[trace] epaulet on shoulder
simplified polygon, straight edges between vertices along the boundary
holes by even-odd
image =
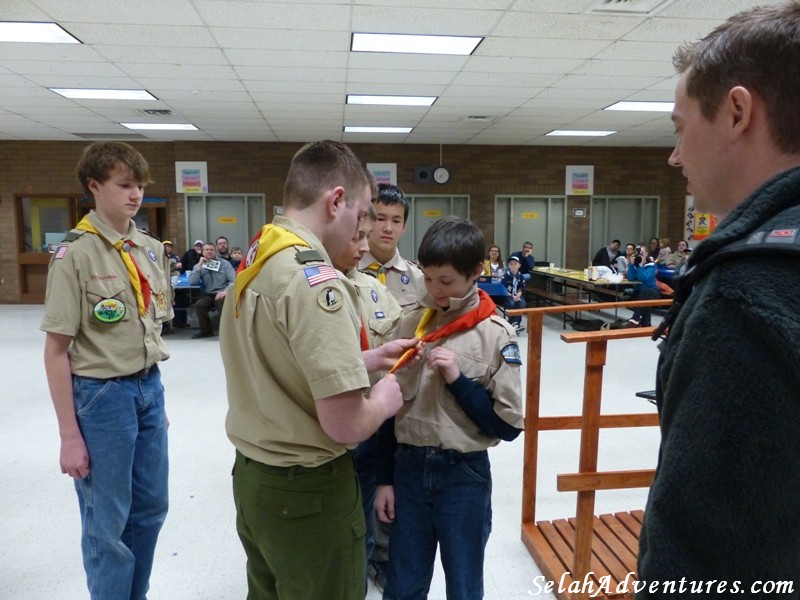
[[[148,230],[144,229],[138,229],[138,231],[156,240],[160,243],[161,239],[152,233]]]
[[[60,243],[70,243],[80,238],[86,232],[83,230],[71,229],[65,236]]]
[[[316,250],[311,249],[309,250],[301,250],[296,253],[295,257],[299,264],[304,264],[310,262],[323,262],[324,260],[321,254]]]

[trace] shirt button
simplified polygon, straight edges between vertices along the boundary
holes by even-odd
[[[287,517],[290,515],[290,511],[289,507],[285,506],[284,506],[281,511],[283,516],[286,517]]]

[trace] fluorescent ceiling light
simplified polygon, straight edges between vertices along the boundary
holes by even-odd
[[[347,104],[376,105],[411,106],[431,106],[437,98],[436,96],[405,96],[383,95],[361,95],[347,94]]]
[[[603,109],[605,110],[624,111],[666,112],[672,112],[674,106],[673,102],[638,101],[637,101],[620,101]]]
[[[50,90],[67,98],[74,99],[99,99],[122,100],[158,100],[145,90],[96,89],[49,88]]]
[[[193,124],[182,123],[172,124],[166,123],[119,123],[123,126],[134,130],[198,130]]]
[[[57,43],[81,43],[81,42],[55,23],[13,22],[0,22],[0,42]]]
[[[409,133],[412,131],[413,127],[380,127],[358,126],[344,126],[344,133]]]
[[[350,51],[359,52],[381,52],[459,55],[470,55],[484,38],[482,37],[452,36],[393,34],[353,33]]]
[[[546,136],[563,136],[586,137],[604,137],[616,133],[616,131],[588,130],[554,130],[546,134]]]

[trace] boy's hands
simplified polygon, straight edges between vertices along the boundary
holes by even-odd
[[[451,385],[460,375],[460,370],[458,366],[456,354],[450,350],[440,346],[435,348],[428,353],[427,361],[430,368],[435,369],[439,369],[446,383]]]
[[[393,486],[389,485],[378,485],[376,496],[374,503],[374,507],[379,520],[385,523],[393,523],[395,516],[395,499]]]

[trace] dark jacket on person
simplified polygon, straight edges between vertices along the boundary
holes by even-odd
[[[753,581],[793,581],[792,594],[770,594],[770,598],[800,598],[800,310],[796,301],[800,283],[800,260],[795,256],[746,256],[718,263],[697,283],[662,344],[657,377],[657,398],[662,438],[656,475],[649,493],[640,541],[638,572],[642,582],[687,582],[685,590],[639,591],[637,598],[729,597],[735,582],[748,598]],[[728,244],[760,231],[800,230],[800,167],[768,180],[719,224],[714,232],[694,250],[689,261],[690,268],[703,263]],[[728,582],[723,595],[714,586],[711,593],[693,594],[688,582],[711,582]]]
[[[533,254],[526,256],[519,252],[512,254],[519,257],[520,261],[520,267],[519,272],[523,274],[532,274],[534,270],[535,266],[535,259]]]
[[[617,258],[625,255],[619,250],[617,250],[613,258],[609,256],[608,249],[606,246],[597,251],[592,260],[592,266],[603,266],[612,268]]]
[[[181,260],[182,267],[181,272],[191,272],[194,267],[199,261],[202,255],[196,252],[193,248],[189,248],[183,256]]]

